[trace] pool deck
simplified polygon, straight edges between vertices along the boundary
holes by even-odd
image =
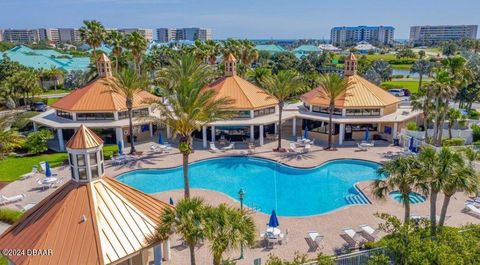
[[[260,246],[245,250],[245,259],[236,261],[238,265],[252,264],[254,258],[261,258],[263,264],[271,253],[284,258],[292,258],[295,252],[306,253],[313,258],[321,251],[328,254],[339,253],[347,242],[340,235],[343,228],[350,227],[358,231],[358,225],[367,224],[375,228],[382,221],[373,215],[377,213],[388,213],[403,218],[403,207],[392,199],[380,200],[374,198],[371,193],[370,182],[360,182],[358,186],[371,201],[372,205],[353,205],[322,215],[303,217],[279,217],[280,227],[283,233],[288,229],[288,243],[278,246],[270,251]],[[271,159],[296,167],[313,167],[334,159],[362,159],[377,162],[385,161],[382,155],[389,151],[396,152],[401,150],[397,147],[389,146],[371,148],[367,151],[359,152],[353,147],[339,148],[335,151],[324,151],[321,146],[314,146],[310,152],[300,155],[291,155],[271,151],[276,146],[276,142],[271,142],[256,149],[254,156]],[[149,151],[150,142],[138,146],[138,150],[144,151],[144,155],[129,163],[119,166],[114,166],[107,162],[106,167],[107,176],[116,176],[122,173],[137,169],[148,168],[165,168],[181,166],[181,155],[175,147],[170,153],[159,154]],[[55,189],[39,190],[34,178],[11,183],[1,190],[0,194],[8,196],[24,193],[26,197],[23,201],[5,206],[17,209],[27,204],[39,202]],[[480,220],[461,212],[468,197],[461,193],[457,193],[452,199],[449,207],[447,225],[458,226],[469,223],[480,224]],[[208,203],[214,205],[225,203],[235,206],[240,205],[237,201],[221,193],[212,191],[193,189],[192,196],[200,196]],[[225,156],[246,155],[246,148],[224,152],[212,153],[207,150],[196,150],[190,157],[190,162],[211,158]],[[189,259],[188,249],[182,247],[175,235],[172,239],[172,260],[165,264],[189,264]],[[316,251],[310,250],[306,240],[307,232],[314,230],[325,237],[323,245]],[[198,264],[211,264],[211,256],[208,246],[199,246],[196,255]],[[269,215],[258,212],[252,214],[257,226],[258,240],[261,232],[265,230]],[[171,197],[176,201],[183,197],[183,190],[176,190],[154,194],[156,198],[166,201]],[[428,202],[412,205],[412,214],[427,216],[429,212]],[[69,171],[67,167],[54,168],[54,172],[60,177],[69,178]],[[225,255],[233,259],[239,256],[238,251]],[[437,209],[440,209],[443,197],[439,196]],[[286,139],[282,144],[288,146]]]

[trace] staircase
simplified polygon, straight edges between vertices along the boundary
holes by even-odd
[[[345,199],[349,205],[364,204],[370,204],[370,202],[362,195],[358,195],[350,194],[345,197]]]

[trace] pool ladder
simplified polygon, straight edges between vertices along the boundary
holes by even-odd
[[[359,204],[370,204],[370,203],[364,196],[360,195],[358,195],[350,194],[345,197],[345,201],[346,200],[348,204],[352,205]]]

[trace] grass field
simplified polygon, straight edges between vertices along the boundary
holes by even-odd
[[[49,95],[58,94],[67,93],[71,91],[72,90],[61,89],[53,90],[55,89],[50,89],[45,91],[44,92],[40,94],[43,95]]]
[[[411,64],[394,64],[390,66],[394,69],[405,70],[410,70],[412,66]]]
[[[48,98],[47,101],[47,105],[50,106],[52,105],[61,99],[62,98]]]
[[[382,87],[387,89],[390,88],[405,88],[409,89],[411,93],[417,93],[418,91],[418,81],[414,80],[397,80],[393,81],[383,82],[381,85]],[[425,83],[426,82],[422,83],[425,84]]]
[[[48,161],[51,167],[55,167],[60,165],[67,159],[67,153],[54,153],[50,154],[44,154],[35,156],[21,157],[17,157],[11,156],[4,159],[0,161],[0,168],[3,168],[0,172],[0,181],[14,181],[18,179],[22,175],[26,173],[31,172],[32,166],[37,165],[42,161]]]

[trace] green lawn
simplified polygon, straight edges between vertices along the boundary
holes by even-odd
[[[0,265],[8,265],[8,261],[7,261],[6,257],[2,256],[0,256]]]
[[[3,168],[0,172],[0,181],[14,181],[18,179],[22,175],[26,173],[31,172],[32,166],[37,165],[42,161],[48,161],[51,167],[55,167],[61,165],[64,161],[68,159],[66,153],[53,153],[51,154],[44,154],[35,156],[21,157],[17,157],[11,156],[4,159],[0,161],[0,168]]]
[[[45,91],[44,92],[40,94],[43,95],[47,95],[58,94],[67,93],[71,91],[72,90],[61,89],[53,90],[55,89],[50,89]]]
[[[412,66],[412,64],[393,64],[390,66],[394,69],[405,70],[410,70]]]
[[[47,105],[50,106],[52,105],[61,99],[62,98],[48,98],[47,101]]]
[[[417,93],[418,91],[418,81],[414,80],[398,80],[394,81],[383,82],[381,85],[381,86],[387,89],[390,88],[405,88],[409,89],[411,93]]]

